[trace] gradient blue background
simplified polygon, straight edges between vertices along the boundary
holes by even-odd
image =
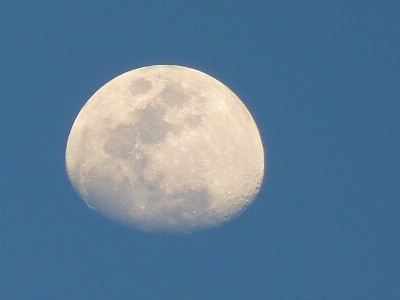
[[[400,2],[324,2],[220,2],[216,1],[202,2],[33,2],[1,1],[1,299],[374,299],[400,299]],[[81,107],[98,88],[114,77],[128,70],[152,64],[175,64],[196,68],[222,81],[240,97],[252,113],[259,127],[267,155],[267,174],[261,191],[255,202],[239,217],[218,228],[187,235],[148,234],[121,226],[90,210],[74,191],[66,175],[64,161],[66,142],[72,124]]]

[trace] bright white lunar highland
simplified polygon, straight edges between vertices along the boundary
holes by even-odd
[[[264,173],[264,152],[259,132],[251,115],[239,98],[222,83],[206,74],[191,68],[167,65],[157,65],[132,70],[113,79],[98,90],[82,108],[73,125],[68,139],[66,151],[66,168],[73,186],[86,202],[89,207],[101,212],[113,219],[146,231],[167,231],[188,232],[217,225],[239,214],[254,199],[260,188]]]

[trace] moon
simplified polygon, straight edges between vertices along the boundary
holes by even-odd
[[[241,100],[226,86],[212,77],[200,71],[186,67],[170,65],[155,65],[132,70],[114,78],[98,90],[85,104],[74,121],[66,146],[66,169],[72,185],[89,207],[116,221],[143,231],[168,232],[188,232],[217,226],[240,214],[256,197],[264,178],[264,151],[259,131],[253,118]]]

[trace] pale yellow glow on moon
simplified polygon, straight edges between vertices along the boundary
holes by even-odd
[[[222,83],[200,71],[180,66],[161,65],[141,68],[120,75],[103,86],[90,98],[78,115],[71,129],[66,148],[66,166],[69,177],[74,187],[90,207],[118,221],[146,231],[190,231],[215,226],[236,216],[254,199],[260,188],[264,173],[264,152],[259,132],[251,114],[237,96]]]

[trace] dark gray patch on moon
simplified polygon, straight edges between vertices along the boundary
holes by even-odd
[[[145,108],[135,112],[134,117],[137,121],[132,129],[136,138],[140,139],[145,144],[159,143],[164,140],[168,132],[176,132],[177,128],[171,125],[163,119],[169,107],[182,107],[190,101],[190,96],[181,85],[174,83],[170,83],[164,87],[164,89],[150,101]],[[130,91],[133,96],[146,93],[152,88],[152,83],[142,78],[131,84]],[[194,128],[199,126],[202,120],[200,115],[190,115],[186,117],[185,123],[186,127]],[[199,99],[202,99],[199,93]]]
[[[172,126],[162,119],[166,112],[166,109],[161,106],[162,105],[150,103],[146,108],[137,112],[138,122],[134,126],[134,131],[137,137],[144,143],[156,143],[160,142],[164,139],[168,132],[171,132]]]
[[[202,122],[202,117],[199,115],[192,114],[192,115],[187,116],[185,120],[185,126],[192,128],[196,128],[199,127]]]
[[[139,139],[145,144],[159,143],[163,141],[168,133],[173,130],[173,126],[164,121],[163,118],[167,109],[160,104],[156,103],[149,103],[145,108],[136,112],[134,117],[138,120],[133,124],[125,124],[119,125],[115,128],[109,131],[103,150],[109,155],[123,159],[128,159],[132,153],[132,152]]]
[[[161,101],[171,107],[182,105],[184,103],[189,101],[190,99],[189,95],[186,93],[180,85],[171,83],[173,84],[168,85],[160,92],[159,97],[163,100]]]
[[[135,174],[139,174],[139,177],[142,177],[142,175],[144,172],[144,171],[148,164],[148,155],[147,155],[141,151],[135,151],[134,154],[133,160],[133,165],[132,167],[135,173]]]
[[[105,152],[111,156],[116,157],[123,159],[128,159],[136,143],[137,135],[136,131],[135,126],[127,124],[121,124],[123,125],[118,125],[115,129],[111,130],[107,136],[108,138],[105,143],[103,148],[104,152]]]
[[[147,93],[148,91],[152,89],[152,83],[149,81],[143,78],[140,78],[131,84],[130,89],[131,94],[134,95],[138,95]]]

